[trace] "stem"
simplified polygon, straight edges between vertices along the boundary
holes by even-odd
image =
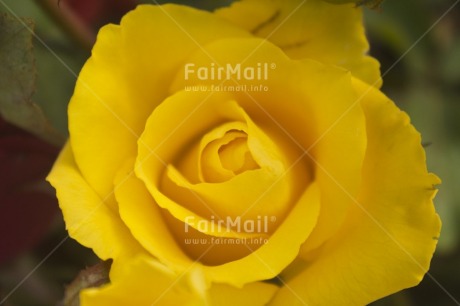
[[[89,27],[68,7],[64,1],[60,2],[57,0],[35,0],[57,23],[61,25],[64,30],[69,33],[74,40],[85,48],[90,51],[96,40],[96,35],[94,31]]]

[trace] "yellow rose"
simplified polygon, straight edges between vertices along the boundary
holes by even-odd
[[[213,14],[181,6],[141,6],[123,18],[120,26],[106,26],[101,31],[91,57],[81,71],[69,109],[70,138],[48,178],[56,190],[70,236],[91,248],[103,259],[114,258],[113,285],[93,292],[93,297],[115,291],[134,275],[121,272],[133,257],[140,255],[154,258],[172,270],[178,281],[197,265],[211,295],[216,285],[240,291],[249,301],[259,296],[272,298],[274,286],[263,286],[261,282],[278,277],[279,289],[271,300],[271,305],[361,305],[418,283],[426,272],[439,235],[440,223],[432,204],[437,178],[427,172],[420,137],[405,114],[372,85],[379,86],[376,62],[362,54],[367,46],[360,25],[360,14],[351,6],[333,6],[317,0],[299,7],[300,1],[276,2],[261,8],[254,18],[272,16],[257,26],[239,23],[245,4],[239,4]],[[327,16],[344,17],[334,21],[356,31],[337,37]],[[140,279],[156,279],[155,267],[135,268]],[[326,46],[337,46],[341,40],[348,53]],[[138,301],[146,301],[155,293],[146,292]],[[273,34],[264,32],[266,27],[273,27]],[[318,16],[315,22],[305,16]],[[257,290],[242,290],[257,285]]]

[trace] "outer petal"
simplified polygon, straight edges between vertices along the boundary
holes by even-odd
[[[418,284],[426,273],[440,233],[440,221],[434,210],[432,200],[436,192],[433,186],[439,183],[439,179],[427,172],[424,152],[420,142],[420,136],[409,122],[409,118],[381,93],[356,80],[355,86],[358,93],[365,95],[362,103],[366,116],[368,136],[368,146],[363,171],[362,191],[350,213],[348,220],[338,235],[327,244],[315,257],[311,257],[306,269],[299,275],[288,282],[289,288],[282,288],[272,305],[363,305],[400,290]]]
[[[92,288],[83,291],[80,296],[82,306],[101,306],[134,305],[139,306],[162,305],[166,306],[183,305],[224,306],[228,305],[255,306],[263,306],[270,300],[278,289],[276,285],[258,282],[249,284],[240,289],[224,284],[211,284],[207,290],[201,269],[197,267],[192,267],[180,274],[175,273],[151,258],[140,256],[132,260],[117,265],[112,268],[111,275],[111,283],[100,288]]]
[[[56,189],[60,207],[63,213],[68,232],[71,237],[77,240],[84,246],[91,247],[100,258],[105,259],[109,258],[130,256],[143,250],[131,235],[129,231],[116,213],[106,206],[104,202],[112,198],[104,199],[99,197],[83,178],[75,163],[73,153],[69,142],[64,148],[60,155],[47,179]]]
[[[352,5],[333,5],[320,0],[274,0],[270,1],[264,0],[243,0],[235,2],[228,8],[219,9],[216,13],[220,16],[229,20],[253,33],[254,35],[265,38],[282,48],[291,58],[297,59],[310,58],[329,64],[337,65],[349,70],[357,77],[377,87],[381,87],[381,81],[378,61],[364,54],[370,49],[364,33],[362,17],[362,10]]]
[[[210,305],[215,306],[232,306],[236,305],[241,306],[264,306],[269,302],[278,289],[278,287],[271,284],[260,282],[256,282],[245,285],[243,288],[236,288],[228,285],[220,284],[213,284],[211,288],[209,289]]]
[[[204,44],[222,37],[236,37],[251,35],[210,13],[183,6],[172,5],[158,6],[141,6],[124,17],[120,26],[110,25],[103,28],[100,32],[91,57],[84,66],[79,76],[73,97],[69,106],[69,127],[76,161],[84,177],[100,196],[104,197],[111,191],[113,178],[125,159],[136,154],[136,142],[144,127],[146,119],[154,108],[168,95],[168,87],[180,64],[192,52]]]
[[[129,305],[144,306],[157,305],[162,306],[183,305],[190,306],[207,305],[203,290],[204,286],[204,281],[197,270],[192,269],[181,275],[177,275],[172,271],[150,258],[142,257],[138,257],[130,262],[123,264],[123,269],[116,272],[116,277],[111,276],[111,283],[100,288],[94,288],[83,290],[80,295],[81,306],[122,306]]]

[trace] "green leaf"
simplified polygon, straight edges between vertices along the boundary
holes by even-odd
[[[63,145],[64,139],[48,122],[39,106],[31,100],[35,90],[36,78],[35,58],[33,53],[32,36],[34,25],[32,19],[18,19],[3,12],[0,16],[0,114],[5,120],[26,130],[56,145]]]
[[[450,84],[454,85],[460,83],[460,37],[455,39],[451,44],[450,49],[445,52],[445,56],[441,60],[441,70],[443,79]]]

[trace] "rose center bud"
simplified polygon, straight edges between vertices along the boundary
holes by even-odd
[[[204,138],[200,146],[201,150],[199,157],[199,173],[201,181],[214,183],[226,181],[246,171],[258,169],[260,168],[259,164],[255,161],[251,152],[248,146],[248,142],[247,127],[239,123],[233,123],[231,124],[225,124],[213,130]],[[233,126],[235,129],[226,130]]]
[[[240,137],[233,140],[228,144],[223,146],[219,149],[219,155],[222,166],[227,169],[231,171],[235,174],[239,174],[247,170],[251,170],[259,168],[258,164],[254,160],[249,150],[247,145],[247,141],[246,137]]]

